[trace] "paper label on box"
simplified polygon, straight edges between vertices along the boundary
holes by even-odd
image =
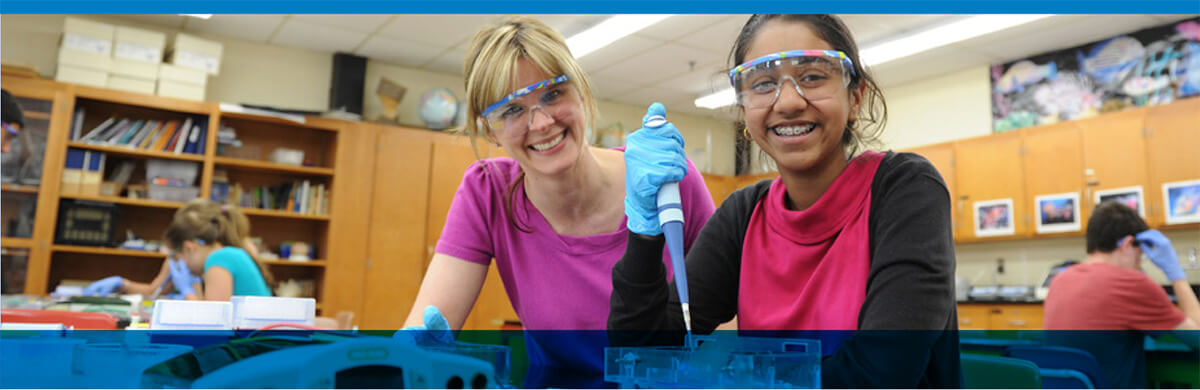
[[[241,317],[247,320],[272,321],[287,321],[304,322],[308,320],[305,310],[307,306],[304,301],[289,302],[285,303],[272,301],[253,300],[243,303],[239,309]]]
[[[64,46],[77,50],[104,55],[110,54],[111,50],[111,41],[90,36],[72,33],[66,33],[63,42]]]
[[[115,50],[115,57],[124,58],[153,63],[160,63],[162,56],[161,50],[156,48],[135,43],[118,41]]]
[[[219,65],[219,58],[187,51],[177,51],[175,54],[175,60],[176,64],[205,70],[209,73],[216,73]]]

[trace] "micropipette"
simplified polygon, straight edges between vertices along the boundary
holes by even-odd
[[[664,234],[669,254],[672,262],[677,291],[680,299],[682,312],[687,333],[687,346],[691,348],[691,324],[686,270],[683,252],[683,224],[684,220],[678,182],[664,183],[657,193],[657,202],[660,224]],[[665,116],[655,115],[645,121],[644,126],[648,128],[657,128],[667,123]]]

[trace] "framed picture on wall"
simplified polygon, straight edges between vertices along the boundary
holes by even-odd
[[[1035,196],[1035,214],[1036,232],[1041,233],[1070,232],[1079,231],[1081,226],[1079,211],[1079,192]]]
[[[1013,208],[1013,202],[1011,198],[1004,199],[974,202],[975,218],[975,237],[981,237],[1010,235],[1015,234]]]
[[[1186,181],[1166,183],[1163,184],[1164,203],[1166,212],[1166,224],[1172,224],[1191,223],[1200,222],[1200,180],[1193,180],[1191,181]]]
[[[1146,218],[1143,191],[1141,186],[1128,187],[1112,189],[1100,190],[1094,192],[1094,207],[1102,203],[1108,201],[1114,201],[1119,202],[1137,211],[1142,218]]]

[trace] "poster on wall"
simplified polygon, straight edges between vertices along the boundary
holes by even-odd
[[[1079,192],[1069,193],[1035,196],[1035,212],[1036,232],[1041,233],[1072,232],[1079,231],[1081,227],[1079,212]]]
[[[1094,206],[1109,201],[1113,201],[1121,203],[1136,211],[1142,218],[1146,218],[1143,196],[1143,190],[1141,186],[1135,186],[1121,188],[1101,190],[1094,192]]]
[[[1089,117],[1105,112],[1121,111],[1126,108],[1166,104],[1175,100],[1200,95],[1200,18],[1192,18],[1075,47],[1039,55],[991,67],[993,131],[998,132]]]
[[[1011,198],[1004,199],[974,202],[975,217],[975,237],[981,237],[1011,235],[1015,233],[1013,212],[1013,202]]]
[[[1187,181],[1167,183],[1163,184],[1164,203],[1166,210],[1166,224],[1172,224],[1193,223],[1200,222],[1200,180]]]

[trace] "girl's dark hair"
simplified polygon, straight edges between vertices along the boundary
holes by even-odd
[[[862,147],[870,147],[879,145],[879,137],[885,125],[887,114],[886,104],[882,91],[870,73],[868,73],[860,58],[858,48],[850,30],[841,19],[834,15],[786,14],[755,14],[748,19],[738,36],[730,53],[731,68],[747,61],[746,55],[750,44],[764,25],[773,20],[806,23],[817,35],[834,49],[845,53],[853,63],[853,74],[847,89],[853,90],[865,86],[863,99],[860,103],[858,120],[848,122],[842,140],[843,145],[847,148],[848,155],[853,155]]]

